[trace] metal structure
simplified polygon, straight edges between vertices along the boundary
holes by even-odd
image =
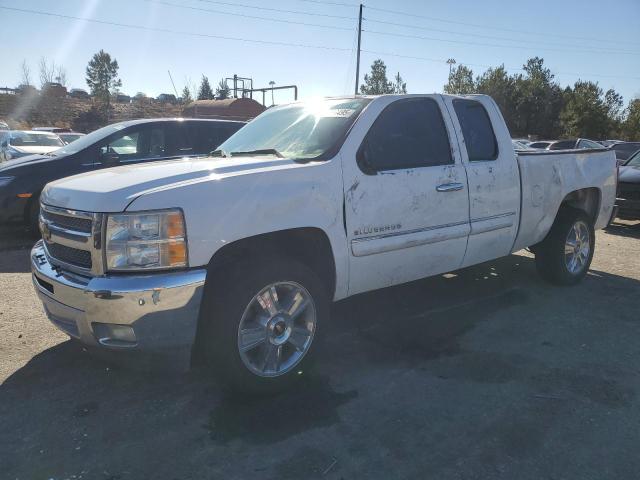
[[[254,92],[262,93],[262,105],[266,107],[266,95],[268,92],[272,92],[276,90],[285,90],[289,89],[294,91],[294,100],[298,101],[298,89],[297,85],[285,85],[276,87],[272,85],[268,87],[260,88],[253,88],[253,79],[249,77],[241,77],[234,74],[233,77],[227,77],[224,79],[228,86],[230,81],[231,83],[230,91],[231,90],[233,98],[249,98],[253,99]]]

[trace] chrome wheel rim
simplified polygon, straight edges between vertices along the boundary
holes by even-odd
[[[310,348],[316,328],[316,308],[310,293],[300,284],[288,281],[270,284],[255,295],[245,309],[238,328],[238,351],[245,366],[253,373],[262,377],[273,377],[282,375],[292,370],[302,359]]]
[[[567,268],[570,273],[575,274],[579,273],[586,267],[590,252],[590,242],[589,229],[584,221],[577,221],[568,233],[565,245],[565,263]]]

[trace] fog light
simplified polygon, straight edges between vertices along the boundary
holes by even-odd
[[[107,346],[122,347],[130,347],[135,346],[137,342],[134,330],[129,326],[116,324],[96,323],[92,323],[94,334],[100,344]]]

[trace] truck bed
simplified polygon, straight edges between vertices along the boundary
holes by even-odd
[[[512,251],[517,251],[535,244],[544,239],[552,224],[562,201],[573,192],[585,189],[593,189],[587,196],[594,205],[590,205],[590,210],[594,212],[594,223],[596,230],[605,227],[610,217],[615,199],[617,179],[615,152],[604,149],[582,149],[580,150],[550,151],[517,151],[516,155],[520,173],[521,193],[521,212],[519,228]]]

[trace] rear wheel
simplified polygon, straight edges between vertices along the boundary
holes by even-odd
[[[279,257],[264,261],[246,262],[215,278],[207,285],[202,311],[199,345],[210,366],[222,380],[237,390],[257,392],[267,392],[281,390],[297,380],[310,365],[318,335],[318,328],[328,316],[329,302],[324,286],[316,274],[305,265],[291,259]]]
[[[582,280],[586,274],[593,258],[595,243],[595,234],[592,222],[583,211],[569,207],[565,207],[561,211],[544,241],[536,246],[535,257],[537,269],[543,278],[553,283],[563,285],[570,285],[575,284]]]

